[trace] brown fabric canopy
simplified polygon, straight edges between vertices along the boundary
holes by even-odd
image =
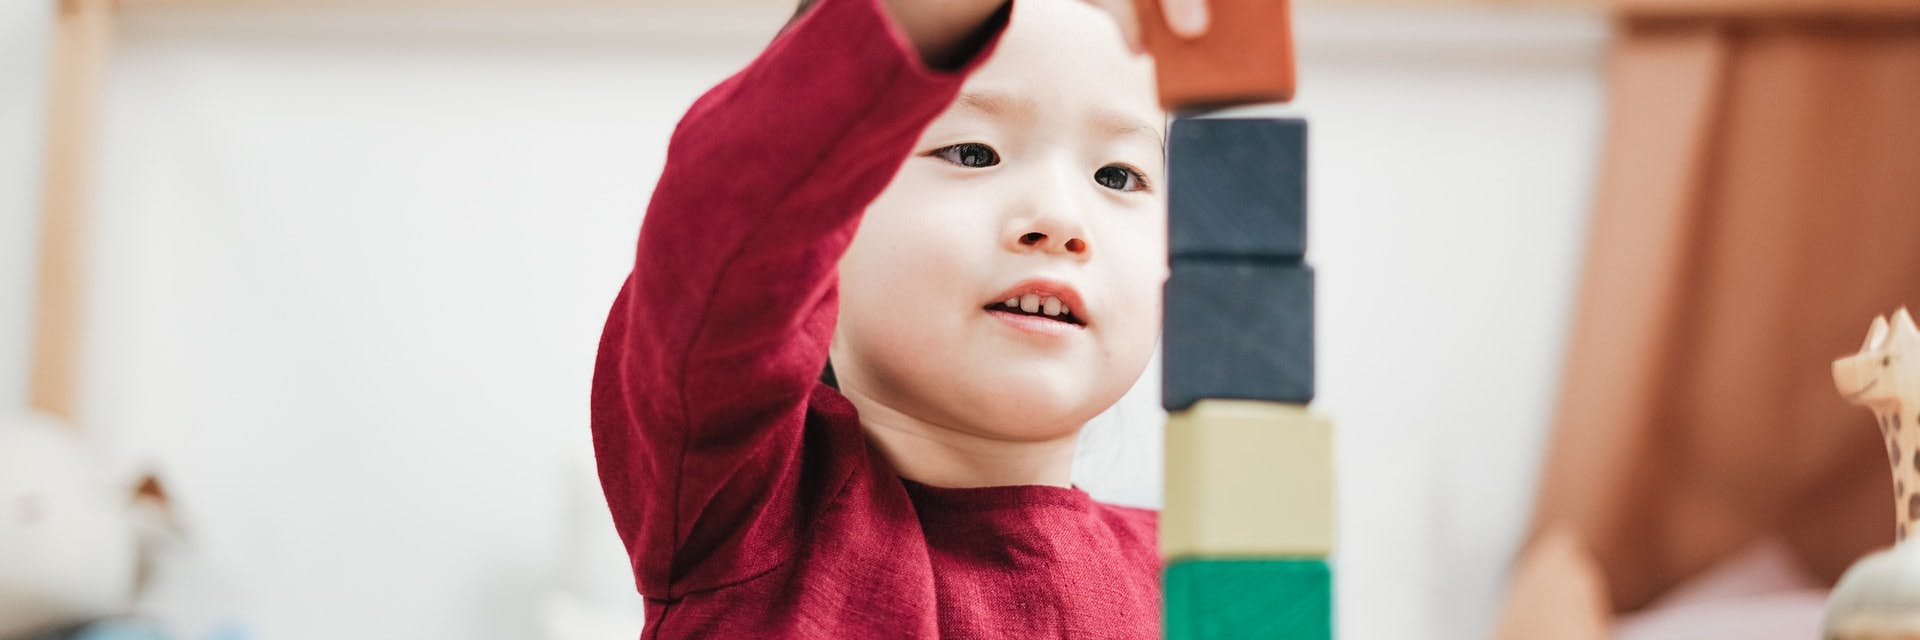
[[[1597,562],[1614,610],[1637,609],[1686,578],[1765,536],[1783,537],[1814,574],[1831,581],[1858,556],[1893,541],[1887,459],[1870,414],[1841,400],[1830,379],[1829,362],[1858,348],[1873,316],[1920,303],[1920,0],[1620,0],[1612,64],[1608,137],[1553,441],[1544,464],[1534,531],[1573,530]]]

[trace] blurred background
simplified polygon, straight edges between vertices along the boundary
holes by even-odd
[[[552,3],[122,0],[111,14],[85,173],[84,224],[72,234],[79,373],[70,403],[83,461],[116,488],[153,475],[164,489],[168,556],[139,598],[188,638],[631,638],[639,629],[639,603],[592,471],[586,395],[601,322],[632,257],[634,239],[674,123],[696,96],[753,57],[793,10],[786,0],[592,0]],[[1319,268],[1319,406],[1339,427],[1339,630],[1348,638],[1478,638],[1497,628],[1509,571],[1530,534],[1538,483],[1562,402],[1573,333],[1582,293],[1599,189],[1605,157],[1632,168],[1634,155],[1608,151],[1609,94],[1632,9],[1581,2],[1351,3],[1325,0],[1296,8],[1301,87],[1295,104],[1251,110],[1310,118],[1311,259]],[[58,2],[0,2],[0,413],[27,408],[44,204],[65,170],[47,151],[68,117],[52,90]],[[1090,430],[1075,477],[1101,500],[1159,506],[1158,367],[1151,367],[1133,394]],[[1842,341],[1809,341],[1809,349],[1835,357],[1853,348],[1871,315],[1854,314]],[[1618,262],[1697,263],[1650,253],[1664,244],[1608,244]],[[1712,73],[1641,93],[1656,111],[1689,86],[1720,86]],[[1654,133],[1644,148],[1672,150],[1699,135]],[[1911,168],[1912,149],[1859,170]],[[1875,76],[1895,85],[1909,67],[1881,65]],[[1884,313],[1900,300],[1880,295],[1869,307]]]

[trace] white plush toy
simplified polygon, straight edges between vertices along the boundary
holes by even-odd
[[[0,416],[0,638],[12,638],[54,627],[123,613],[132,599],[138,566],[138,538],[130,492],[104,476],[103,465],[87,448],[78,431],[42,415]]]

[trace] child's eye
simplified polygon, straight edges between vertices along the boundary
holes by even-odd
[[[1150,185],[1144,175],[1137,170],[1117,165],[1109,165],[1098,169],[1094,175],[1096,182],[1108,188],[1121,191],[1136,191],[1149,189]]]
[[[961,143],[937,149],[931,154],[962,166],[973,168],[984,168],[999,164],[1000,159],[997,153],[989,146],[979,143]]]

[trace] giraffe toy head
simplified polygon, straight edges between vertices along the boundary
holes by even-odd
[[[1920,401],[1920,333],[1907,309],[1903,307],[1890,318],[1875,317],[1865,342],[1858,353],[1836,360],[1832,366],[1834,380],[1839,393],[1852,403],[1864,406],[1877,412],[1896,411],[1904,404],[1903,398]]]

